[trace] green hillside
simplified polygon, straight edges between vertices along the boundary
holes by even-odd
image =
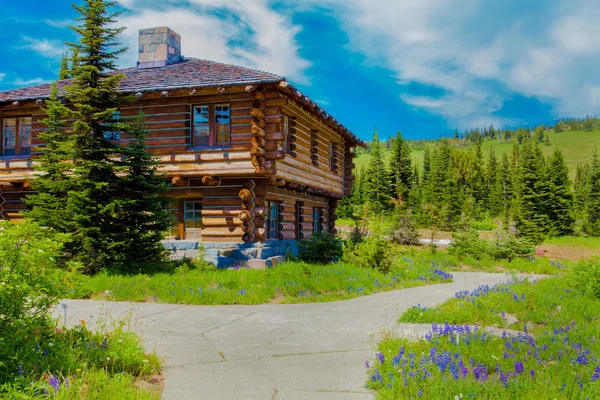
[[[595,145],[600,151],[600,131],[587,132],[583,131],[565,131],[560,133],[549,132],[549,137],[551,145],[549,146],[541,145],[541,148],[545,155],[551,155],[555,148],[560,148],[568,165],[571,176],[575,174],[575,169],[578,163],[588,161],[591,157]],[[510,153],[512,148],[512,143],[499,143],[495,140],[488,140],[483,143],[482,150],[487,157],[490,147],[494,148],[498,156],[501,157],[503,153]],[[367,165],[369,160],[369,155],[365,153],[358,156],[355,161],[357,169]],[[420,165],[422,165],[424,150],[413,150],[412,154],[415,161]],[[389,151],[384,150],[384,157],[389,158]]]

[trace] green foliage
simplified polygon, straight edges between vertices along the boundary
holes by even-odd
[[[117,90],[123,75],[114,73],[116,60],[123,52],[116,40],[124,28],[114,28],[118,14],[112,14],[108,10],[116,4],[105,0],[86,0],[82,6],[75,6],[81,24],[73,28],[79,39],[79,43],[71,43],[72,65],[69,71],[73,79],[65,88],[65,96],[70,102],[69,108],[62,105],[54,88],[46,110],[47,118],[43,122],[49,129],[40,136],[49,143],[44,149],[39,168],[42,173],[33,183],[37,193],[28,198],[34,210],[28,216],[57,231],[71,233],[70,242],[65,246],[66,256],[82,262],[88,273],[96,273],[105,268],[128,271],[141,268],[145,262],[160,263],[164,256],[159,242],[167,225],[167,201],[163,195],[169,188],[156,173],[157,163],[146,153],[143,117],[139,116],[133,126],[117,117],[120,106],[130,99]],[[120,147],[120,134],[130,133],[136,138],[124,147]],[[67,131],[62,123],[66,119],[73,120],[72,130]]]
[[[594,296],[595,298],[600,299],[600,258],[594,258],[594,259],[578,262],[569,271],[569,283],[574,287],[580,290],[590,296]]]
[[[452,242],[448,248],[448,252],[453,255],[471,257],[477,260],[489,256],[493,251],[492,243],[484,239],[479,238],[479,234],[474,230],[470,230],[466,231],[453,233],[453,238]]]
[[[298,242],[299,252],[298,256],[300,260],[309,263],[326,264],[338,261],[343,255],[342,243],[338,237],[328,232],[322,232],[320,233],[315,233],[307,239],[303,239]]]
[[[29,222],[13,225],[7,222],[1,222],[0,228],[0,383],[5,382],[13,371],[17,370],[20,360],[16,354],[27,344],[27,337],[23,333],[32,331],[48,325],[51,309],[66,289],[66,275],[64,271],[57,268],[57,259],[63,244],[68,239],[67,235],[54,233]]]
[[[595,320],[600,310],[600,301],[595,296],[588,296],[570,286],[565,278],[548,278],[535,283],[517,281],[491,287],[481,287],[472,293],[460,293],[457,297],[433,308],[415,306],[400,317],[401,322],[436,323],[425,338],[414,340],[386,334],[377,346],[377,357],[370,366],[367,386],[377,390],[378,399],[438,398],[461,397],[489,398],[492,392],[494,397],[512,399],[569,398],[597,398],[600,394],[600,388],[595,381],[596,363],[591,361],[597,359],[600,349],[597,339],[600,331]],[[528,331],[519,333],[519,337],[508,335],[497,337],[483,332],[482,328],[474,330],[473,326],[499,326]],[[509,314],[517,318],[516,324],[512,326],[502,317]],[[475,367],[482,371],[485,367],[485,376],[475,377]],[[457,327],[442,325],[445,323],[463,325]],[[419,372],[424,369],[430,372],[424,375]],[[469,324],[468,331],[463,324]]]
[[[568,175],[568,169],[564,160],[562,152],[557,148],[548,163],[546,175],[548,190],[544,208],[547,215],[552,224],[551,234],[560,235],[568,235],[572,233],[574,229],[573,204],[573,192],[571,186],[571,182]]]
[[[356,265],[362,268],[373,269],[387,274],[393,266],[392,251],[392,247],[388,241],[376,235],[367,238],[361,242],[349,247],[347,247],[344,253],[344,260],[349,263]]]
[[[130,275],[111,275],[103,273],[91,277],[82,275],[74,291],[69,290],[66,295],[77,298],[85,297],[102,298],[118,301],[153,301],[165,303],[192,304],[258,304],[270,302],[273,298],[280,298],[284,303],[318,302],[347,299],[378,292],[422,285],[428,281],[420,278],[426,277],[432,282],[442,282],[441,276],[432,273],[431,264],[417,262],[407,265],[392,263],[390,273],[386,274],[370,268],[364,268],[345,262],[331,263],[326,265],[301,262],[287,262],[270,269],[262,270],[249,269],[243,266],[227,269],[205,270],[191,266],[186,270],[182,269],[169,273]]]
[[[527,239],[518,238],[510,234],[499,235],[493,242],[480,238],[476,230],[469,230],[462,232],[453,233],[453,240],[448,249],[448,253],[461,257],[470,257],[476,260],[479,260],[487,258],[497,260],[511,260],[515,258],[523,258],[532,256],[535,251],[535,247],[528,242]]]
[[[410,209],[405,209],[401,207],[398,207],[393,216],[393,220],[394,224],[391,230],[391,238],[394,243],[405,245],[418,245],[420,236],[418,230],[417,225],[413,217]]]
[[[391,209],[391,197],[389,174],[384,162],[382,155],[382,150],[377,131],[375,130],[373,141],[371,145],[370,160],[364,176],[364,180],[362,188],[362,194],[364,203],[368,206],[369,210],[375,213],[379,213]]]
[[[587,187],[583,189],[585,192],[585,198],[586,202],[585,209],[585,219],[583,229],[585,233],[591,236],[600,236],[600,159],[598,156],[597,150],[595,149],[589,168],[589,172],[587,173],[588,179]]]
[[[390,151],[389,169],[390,171],[390,185],[393,197],[402,199],[402,200],[407,202],[413,182],[413,174],[411,158],[411,151],[409,145],[403,138],[400,132],[397,132],[396,136],[392,140]]]

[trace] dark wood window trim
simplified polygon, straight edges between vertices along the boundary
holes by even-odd
[[[321,232],[322,230],[321,222],[322,212],[322,208],[317,207],[313,207],[313,231],[314,233]]]
[[[12,117],[8,116],[0,119],[1,141],[0,139],[1,155],[5,157],[18,156],[31,156],[32,125],[32,120],[31,116],[16,116]],[[14,131],[12,137],[8,136],[10,131],[9,123]]]
[[[281,202],[275,201],[266,201],[267,213],[265,221],[265,225],[267,230],[266,235],[267,239],[279,239],[279,233],[280,213],[279,206]]]
[[[190,142],[192,148],[199,148],[231,145],[231,103],[224,103],[221,102],[217,103],[191,105],[191,135]],[[206,108],[205,113],[201,110],[200,115],[206,115],[207,122],[197,126],[205,126],[208,130],[208,134],[205,138],[196,135],[197,113],[197,109]],[[216,114],[219,108],[222,113],[225,108],[228,114],[221,116],[227,119],[227,123],[217,123],[216,118]],[[217,132],[220,127],[226,127],[225,132]]]

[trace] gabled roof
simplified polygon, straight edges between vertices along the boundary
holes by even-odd
[[[143,69],[133,68],[122,69],[116,72],[126,75],[119,86],[119,90],[127,93],[166,90],[172,90],[180,88],[197,88],[204,87],[258,84],[279,82],[286,79],[278,75],[243,67],[206,60],[188,58],[182,62],[164,67]],[[51,84],[41,84],[33,86],[0,92],[0,102],[6,102],[30,100],[47,98],[50,94]],[[71,80],[63,80],[56,82],[60,91]]]
[[[366,147],[365,143],[359,139],[340,123],[322,110],[312,101],[290,85],[282,76],[249,68],[211,61],[192,58],[186,58],[184,61],[164,67],[152,68],[127,68],[115,72],[125,75],[119,86],[119,91],[126,93],[148,92],[180,89],[187,88],[220,87],[240,85],[256,85],[268,83],[278,83],[298,100],[320,115],[326,117],[339,131],[362,147]],[[52,85],[48,83],[22,88],[0,91],[0,103],[42,99],[49,97]],[[59,92],[73,80],[57,80]]]

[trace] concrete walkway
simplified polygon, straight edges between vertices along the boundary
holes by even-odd
[[[67,321],[69,325],[76,324],[83,319],[94,325],[102,312],[111,318],[119,319],[132,312],[134,329],[142,335],[148,348],[155,349],[165,360],[165,379],[164,400],[213,399],[307,400],[316,399],[337,400],[372,399],[373,395],[363,387],[366,377],[364,361],[373,358],[373,341],[378,340],[376,332],[384,328],[415,335],[423,334],[423,326],[397,325],[396,320],[401,313],[415,304],[431,307],[453,297],[458,290],[470,290],[481,284],[492,284],[509,281],[510,276],[503,274],[469,273],[454,273],[455,282],[388,292],[339,302],[283,305],[233,306],[198,306],[69,300],[62,302],[68,305]]]

